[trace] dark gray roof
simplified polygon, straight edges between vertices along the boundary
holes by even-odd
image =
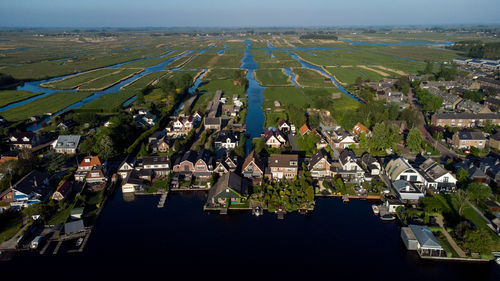
[[[484,140],[487,138],[485,138],[483,133],[479,131],[474,131],[470,132],[466,131],[459,131],[461,132],[457,132],[459,140]]]
[[[66,235],[82,231],[85,229],[84,225],[83,220],[78,220],[76,221],[75,221],[64,224],[64,230]]]
[[[436,238],[432,233],[427,227],[428,226],[414,225],[409,225],[409,227],[412,231],[421,247],[427,249],[442,249],[442,247]]]
[[[246,192],[247,185],[243,178],[233,172],[229,172],[229,173],[224,174],[209,191],[208,196],[209,200],[220,193],[225,191],[227,187],[235,191],[241,195]]]
[[[322,149],[321,149],[315,154],[314,154],[309,163],[309,169],[311,169],[315,165],[322,159],[326,159],[328,160],[326,152]]]
[[[204,122],[205,125],[220,125],[221,123],[221,118],[217,117],[205,117]]]
[[[238,141],[237,135],[232,131],[225,130],[221,130],[217,135],[214,141],[217,142],[223,142],[225,143],[227,141],[228,137],[232,143],[235,143],[237,141]]]
[[[166,164],[170,164],[170,158],[167,156],[149,156],[151,157],[146,157],[142,158],[142,161],[143,165],[155,165]]]
[[[340,153],[339,158],[339,160],[343,166],[344,165],[351,159],[354,160],[356,160],[356,158],[354,154],[351,150],[344,150]]]
[[[179,164],[185,161],[188,161],[194,164],[196,162],[197,158],[197,152],[192,150],[188,150],[182,157],[183,158],[177,158],[176,164]]]
[[[48,179],[46,174],[36,170],[33,170],[28,174],[16,183],[13,187],[13,189],[28,195],[34,192],[44,197],[46,195],[50,192],[50,187],[44,182]]]
[[[469,113],[438,113],[434,115],[437,117],[435,118],[442,119],[475,119],[473,120],[482,119],[500,119],[500,115],[497,113],[475,113],[477,114]]]

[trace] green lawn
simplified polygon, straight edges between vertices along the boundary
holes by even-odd
[[[385,77],[375,72],[365,69],[358,67],[326,67],[324,68],[340,82],[347,84],[354,84],[359,76],[364,80],[376,81],[380,81]],[[378,71],[380,69],[374,68]],[[382,72],[387,72],[386,70]]]
[[[119,50],[112,52],[108,51],[115,47],[108,45],[113,43],[100,43],[93,47],[92,44],[73,43],[79,46],[72,46],[74,51],[80,51],[87,48],[88,52],[75,55],[70,55],[75,57],[68,60],[63,64],[59,61],[51,60],[42,60],[38,57],[42,54],[35,55],[32,60],[25,63],[17,63],[7,66],[2,69],[2,73],[10,74],[18,79],[32,79],[37,80],[77,73],[138,59],[149,57],[159,56],[165,53],[165,48],[158,45],[154,46],[148,46],[126,50]],[[38,42],[35,48],[23,52],[21,57],[27,57],[30,53],[38,51],[36,49],[48,51],[42,46],[48,42]],[[57,40],[57,46],[64,46],[63,42]],[[64,49],[53,51],[63,53],[68,51]],[[121,45],[122,48],[127,47],[132,47],[129,45],[125,46]]]
[[[71,212],[74,207],[74,205],[70,205],[70,206],[57,212],[48,222],[49,225],[53,225],[62,224],[66,222],[70,216],[71,214]]]
[[[12,121],[19,121],[24,120],[32,116],[42,115],[48,113],[54,113],[59,111],[93,94],[92,93],[86,92],[78,92],[74,93],[70,92],[58,92],[43,98],[39,99],[27,104],[4,111],[2,114],[7,120]]]
[[[199,51],[195,51],[193,52],[192,52],[183,57],[177,59],[171,63],[166,66],[166,69],[180,68],[181,67],[188,62],[198,54],[199,54]]]
[[[332,81],[325,81],[326,76],[324,76],[317,71],[305,68],[292,68],[292,70],[296,75],[296,81],[299,85],[303,87],[326,88],[336,88]]]
[[[157,72],[154,72],[141,77],[137,79],[128,85],[124,86],[123,89],[126,90],[139,90],[139,91],[145,88],[154,81],[158,79],[159,79],[167,74],[167,71],[161,71]]]
[[[274,51],[258,50],[252,50],[250,52],[257,63],[260,69],[271,68],[295,67],[299,67],[302,65],[298,61],[292,58],[287,52],[283,51],[278,51],[272,50]]]
[[[194,112],[195,111],[205,112],[205,110],[208,105],[208,104],[213,98],[215,94],[215,92],[207,92],[199,95],[199,96],[195,102],[192,107],[192,111]]]
[[[6,213],[4,214],[0,214],[0,243],[9,239],[10,239],[21,229],[22,225],[22,218],[21,213]]]
[[[181,54],[182,52],[183,51],[176,50],[174,51],[168,55],[162,58],[158,58],[148,59],[128,63],[122,66],[122,68],[143,68],[153,66],[161,63],[170,59],[171,58]]]
[[[214,92],[214,93],[218,90],[222,90],[224,93],[230,97],[234,94],[238,94],[241,98],[243,95],[245,90],[243,86],[235,85],[233,84],[233,80],[210,80],[210,81],[202,83],[199,88],[200,93],[201,92]]]
[[[365,80],[367,78],[355,68],[349,67],[325,67],[325,69],[341,83],[348,84],[354,84],[357,78],[360,77]]]
[[[98,69],[96,70],[87,72],[72,76],[68,77],[64,79],[44,84],[41,85],[48,88],[62,89],[64,90],[73,89],[87,82],[95,79],[104,77],[113,73],[120,71],[116,69]]]
[[[291,80],[291,78],[289,75],[285,74],[283,69],[260,69],[255,71],[255,76],[260,85],[270,87],[276,86],[293,87],[294,85]]]
[[[271,127],[277,127],[280,121],[283,120],[287,120],[289,119],[286,113],[287,112],[266,112],[265,115],[265,125],[264,125],[266,128]]]
[[[425,67],[425,63],[422,61],[412,61],[395,57],[394,55],[377,52],[365,47],[356,47],[358,46],[342,49],[315,51],[313,55],[306,51],[295,51],[293,52],[303,59],[314,64],[322,66],[354,66],[363,65],[371,67],[374,65],[380,65],[385,67],[402,71],[408,73],[415,73]]]
[[[241,66],[241,61],[243,58],[244,53],[243,50],[226,50],[223,54],[219,55],[218,52],[220,51],[213,50],[215,51],[210,50],[194,58],[186,64],[183,68],[186,69],[193,69],[216,68],[237,68]]]
[[[81,107],[83,109],[106,110],[120,108],[124,102],[136,95],[137,91],[127,90],[118,92],[104,95],[96,99]]]
[[[122,69],[117,72],[85,83],[80,85],[78,88],[79,91],[96,91],[103,90],[112,86],[140,72],[144,71],[144,69],[139,69],[135,68],[127,69]]]
[[[7,91],[0,91],[0,107],[3,107],[9,104],[24,100],[34,96],[41,95],[41,93],[35,93],[27,91],[26,91],[5,90]]]
[[[206,75],[205,75],[203,80],[205,81],[214,80],[234,80],[235,76],[235,72],[244,72],[246,75],[246,70],[238,69],[210,69]]]

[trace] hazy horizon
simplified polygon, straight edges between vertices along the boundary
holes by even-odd
[[[114,28],[182,27],[211,27],[215,28],[244,27],[305,27],[350,26],[397,26],[426,25],[493,25],[500,24],[500,2],[493,0],[478,0],[473,3],[466,0],[444,0],[437,2],[430,0],[412,1],[398,0],[381,0],[377,1],[365,0],[340,1],[336,0],[312,0],[308,1],[290,0],[280,0],[270,1],[256,0],[247,2],[222,0],[205,1],[199,0],[173,1],[150,0],[146,1],[134,0],[113,0],[101,1],[93,0],[79,1],[55,0],[46,2],[29,0],[3,0],[0,12],[0,27],[31,27],[52,28],[56,27],[85,28],[107,27]]]

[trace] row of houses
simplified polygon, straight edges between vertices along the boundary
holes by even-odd
[[[484,59],[472,59],[454,58],[453,62],[461,66],[467,66],[475,68],[480,68],[487,71],[491,71],[500,70],[500,60]]]

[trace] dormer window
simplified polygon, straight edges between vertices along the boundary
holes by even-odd
[[[90,163],[90,159],[89,158],[85,158],[84,162],[85,160],[85,163]]]

